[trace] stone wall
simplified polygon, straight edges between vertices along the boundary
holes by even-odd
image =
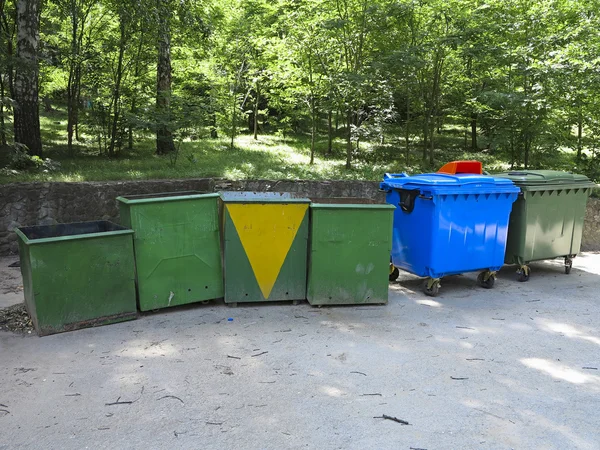
[[[14,254],[18,251],[16,237],[13,231],[16,227],[40,224],[47,225],[51,224],[93,220],[104,220],[119,221],[116,197],[124,195],[188,191],[211,192],[226,190],[292,192],[313,198],[348,197],[377,198],[384,202],[384,196],[378,189],[378,183],[357,181],[271,181],[265,180],[231,181],[220,179],[185,179],[183,180],[165,180],[106,182],[54,183],[19,183],[0,185],[0,255]]]
[[[187,191],[214,192],[222,190],[293,192],[311,198],[356,197],[384,200],[383,194],[379,191],[377,182],[353,181],[271,181],[267,180],[231,181],[220,179],[186,179],[184,180],[164,180],[108,182],[54,183],[17,183],[0,186],[0,255],[16,254],[17,250],[16,236],[13,231],[16,227],[39,224],[48,224],[95,220],[107,220],[118,221],[118,208],[115,198],[122,195]],[[582,251],[600,251],[600,199],[591,198],[588,203],[584,229]]]
[[[583,233],[582,250],[585,251],[600,251],[600,199],[596,198],[590,198],[588,201]]]

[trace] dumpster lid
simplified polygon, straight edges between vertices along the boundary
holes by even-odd
[[[568,172],[548,170],[524,170],[522,171],[513,171],[497,174],[496,176],[510,179],[516,184],[521,186],[534,185],[552,185],[575,184],[583,183],[584,184],[592,184],[588,177],[584,175]]]
[[[438,173],[453,174],[483,174],[482,165],[481,161],[471,160],[467,161],[456,161],[448,162],[438,170]]]
[[[264,192],[242,191],[221,191],[219,194],[223,202],[230,203],[310,203],[309,199],[303,197],[299,194],[287,192]]]
[[[403,189],[414,189],[427,188],[431,190],[459,189],[463,188],[504,190],[513,191],[517,190],[511,180],[507,178],[501,178],[483,175],[463,174],[454,175],[439,173],[428,173],[413,176],[409,176],[405,174],[395,175],[386,174],[383,181],[380,185],[382,189],[388,189],[392,188]]]
[[[116,200],[125,204],[137,204],[148,203],[165,202],[179,200],[189,200],[211,198],[219,197],[217,193],[202,193],[198,191],[181,191],[179,192],[168,192],[154,193],[130,195],[119,196]]]
[[[42,225],[16,228],[15,231],[19,236],[27,245],[45,243],[69,240],[102,237],[123,234],[133,234],[134,231],[109,221],[91,221],[87,222],[66,223],[51,225]]]

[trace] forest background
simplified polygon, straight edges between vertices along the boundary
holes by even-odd
[[[0,2],[0,183],[41,180],[67,181],[199,177],[295,179],[381,179],[383,172],[427,172],[452,159],[479,159],[488,171],[522,168],[575,170],[600,181],[598,142],[600,131],[600,0],[4,0]]]

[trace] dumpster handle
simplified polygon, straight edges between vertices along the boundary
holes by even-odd
[[[386,173],[385,173],[383,179],[385,180],[389,179],[402,178],[408,177],[409,176],[405,173],[396,174]]]
[[[402,211],[409,213],[413,211],[415,204],[415,200],[417,196],[422,197],[419,189],[399,189],[400,196],[400,200],[399,205]]]

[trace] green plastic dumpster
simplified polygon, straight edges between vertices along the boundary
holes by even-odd
[[[201,194],[197,192],[178,192],[118,197],[121,223],[134,230],[134,246],[137,274],[137,282],[139,309],[145,311],[210,300],[223,297],[223,280],[220,249],[220,237],[218,213],[218,194]]]
[[[128,320],[136,318],[135,274],[132,236],[133,231],[107,221],[99,221],[43,226],[22,227],[15,230],[19,240],[20,265],[23,280],[25,303],[37,333],[41,336],[83,328]]]
[[[295,198],[291,193],[222,192],[223,247],[225,292],[224,297],[225,303],[277,301],[288,300],[297,301],[306,299],[307,248],[308,244],[308,209],[310,200],[303,198]]]
[[[392,245],[392,234],[394,206],[363,199],[339,198],[335,199],[313,199],[310,209],[310,244],[307,297],[310,305],[385,304],[388,300],[390,256]]]
[[[510,218],[505,259],[505,263],[519,265],[516,278],[520,281],[528,281],[530,274],[529,262],[563,257],[565,262],[565,273],[570,273],[573,259],[580,250],[587,199],[595,185],[585,176],[565,172],[544,170],[528,170],[507,172],[496,176],[510,178],[522,191],[513,206]]]

